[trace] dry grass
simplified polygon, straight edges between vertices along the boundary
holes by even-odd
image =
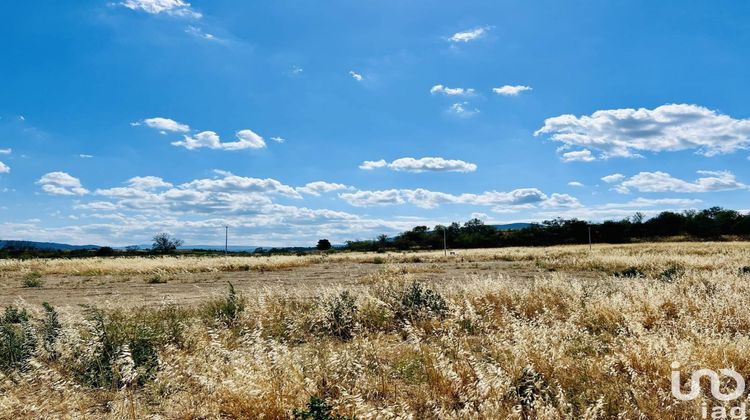
[[[338,415],[361,418],[688,418],[699,417],[701,400],[679,403],[670,394],[670,362],[679,361],[684,375],[697,368],[730,368],[750,377],[750,276],[740,269],[750,264],[748,244],[737,243],[600,246],[591,254],[586,247],[569,247],[464,251],[458,257],[476,262],[488,259],[531,260],[553,271],[528,282],[517,282],[511,277],[487,275],[447,283],[415,286],[410,274],[393,265],[416,254],[382,256],[388,264],[348,298],[338,286],[320,292],[318,299],[297,299],[286,296],[220,298],[194,310],[169,307],[121,313],[103,313],[99,320],[76,313],[60,313],[62,333],[50,350],[40,344],[26,367],[0,372],[0,416],[18,417],[207,418],[290,418],[295,408],[304,409],[313,395],[320,398]],[[156,259],[152,265],[127,267],[134,260],[100,260],[88,262],[87,269],[116,270],[209,270],[249,263],[237,260],[179,261]],[[11,262],[17,271],[71,270],[80,261]],[[30,324],[39,338],[45,330],[45,312],[29,306]],[[319,256],[258,259],[261,264],[316,263]],[[93,384],[80,374],[93,366],[109,375],[109,382]],[[374,254],[326,256],[328,264],[343,259],[370,263]],[[446,263],[441,253],[418,253],[421,262],[438,265]],[[608,273],[635,267],[646,275],[638,278],[615,277]],[[567,272],[602,271],[598,279],[586,279]],[[661,274],[677,265],[681,269],[666,277]],[[108,347],[111,358],[100,357]]]

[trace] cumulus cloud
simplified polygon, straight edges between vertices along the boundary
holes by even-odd
[[[571,162],[578,161],[589,162],[595,160],[595,158],[592,154],[590,150],[584,149],[583,150],[567,152],[562,155],[563,162]]]
[[[381,168],[387,166],[387,162],[385,160],[381,159],[382,160],[372,161],[364,161],[360,166],[359,164],[359,169],[366,170],[372,170],[377,168]]]
[[[489,191],[478,194],[467,193],[459,194],[432,191],[420,188],[418,189],[395,189],[375,191],[360,190],[354,192],[338,194],[341,198],[350,204],[357,207],[388,206],[395,205],[410,204],[417,207],[429,209],[438,207],[442,204],[462,204],[482,206],[494,206],[493,211],[498,208],[509,207],[519,207],[530,208],[537,204],[547,207],[567,207],[580,205],[576,199],[570,196],[562,194],[555,194],[548,196],[536,188],[524,188],[506,192]]]
[[[42,190],[46,193],[51,195],[80,196],[87,194],[89,191],[83,187],[79,179],[72,176],[67,173],[57,171],[59,172],[51,172],[44,175],[35,183],[41,186]]]
[[[168,118],[158,117],[149,118],[142,121],[131,123],[131,125],[136,126],[144,124],[150,128],[157,129],[163,134],[170,132],[186,133],[190,131],[190,127],[188,125],[180,123],[174,120]]]
[[[349,71],[350,76],[357,81],[361,81],[365,78],[362,75],[352,70],[353,71]]]
[[[560,142],[569,147],[583,147],[600,152],[599,158],[604,159],[615,157],[638,157],[640,152],[655,152],[693,150],[702,155],[709,156],[730,153],[750,147],[750,119],[736,119],[707,108],[695,105],[681,104],[670,104],[654,108],[599,110],[588,116],[562,115],[546,119],[543,127],[535,132],[536,136],[549,135],[552,140]]]
[[[138,176],[132,178],[127,181],[127,183],[130,187],[146,190],[150,190],[162,188],[169,188],[173,186],[172,184],[163,180],[162,178],[154,176]]]
[[[5,173],[10,173],[11,168],[4,163],[0,161],[0,174]]]
[[[385,160],[375,161],[366,161],[359,165],[360,169],[371,170],[376,168],[387,167],[395,171],[412,172],[472,172],[477,169],[477,165],[460,160],[450,160],[439,157],[425,157],[418,159],[410,157],[398,158],[389,164]]]
[[[182,147],[191,150],[202,148],[206,148],[218,150],[234,151],[248,149],[258,149],[265,148],[266,144],[263,138],[247,128],[236,133],[237,140],[232,142],[222,142],[218,134],[212,131],[205,131],[192,135],[185,135],[184,140],[172,142],[172,145]]]
[[[279,136],[275,137],[271,137],[271,140],[277,143],[285,143],[286,139],[281,137],[277,137]]]
[[[576,181],[570,181],[572,182],[568,182],[568,186],[575,187],[584,187],[584,184],[580,182]]]
[[[747,189],[748,185],[739,182],[734,174],[728,171],[698,171],[698,175],[704,175],[691,182],[674,177],[666,172],[657,171],[655,172],[641,172],[622,182],[615,188],[617,192],[628,193],[632,189],[642,192],[676,192],[693,193]]]
[[[471,88],[452,88],[445,86],[441,84],[437,84],[430,89],[430,93],[434,95],[437,94],[442,94],[448,96],[468,96],[474,94],[475,90]]]
[[[602,177],[601,180],[607,183],[615,183],[620,181],[624,179],[625,177],[624,175],[619,173],[614,173],[616,174],[612,174]]]
[[[470,108],[468,102],[459,102],[451,105],[448,109],[448,113],[455,115],[462,118],[468,118],[473,116],[480,112],[480,110],[476,108]]]
[[[12,153],[12,149],[8,148],[3,148],[5,149],[0,149],[0,154],[4,155],[8,155]]]
[[[203,15],[193,10],[190,4],[182,0],[126,0],[119,4],[134,11],[140,11],[151,14],[160,14],[162,13],[175,16],[195,18],[199,18]]]
[[[331,183],[323,181],[318,181],[309,183],[302,187],[298,187],[297,191],[307,194],[315,196],[319,196],[324,193],[328,193],[334,191],[350,189],[351,188],[343,184],[337,183]]]
[[[455,33],[449,37],[449,41],[456,43],[466,43],[478,39],[482,37],[489,31],[490,27],[479,27],[469,30]]]
[[[531,87],[523,85],[503,85],[505,86],[493,88],[492,91],[498,95],[509,96],[518,96],[522,92],[527,91],[531,91],[532,89]]]

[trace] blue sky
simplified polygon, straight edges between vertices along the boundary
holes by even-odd
[[[454,2],[400,1],[277,1],[271,2],[140,0],[62,2],[49,0],[0,4],[0,238],[122,245],[146,242],[158,231],[169,231],[191,243],[222,243],[223,225],[230,225],[234,243],[249,245],[310,245],[323,236],[335,242],[477,217],[492,223],[541,220],[559,216],[595,220],[719,205],[740,210],[748,209],[750,126],[748,69],[750,65],[750,4],[738,1],[701,2],[653,1],[474,1]]]

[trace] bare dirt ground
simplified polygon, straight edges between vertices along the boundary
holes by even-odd
[[[505,261],[418,263],[391,265],[344,261],[325,263],[274,271],[255,271],[173,274],[160,276],[164,284],[148,284],[153,275],[115,275],[93,276],[46,274],[41,279],[43,286],[38,288],[23,288],[21,274],[8,275],[0,279],[0,307],[20,300],[33,304],[50,303],[55,306],[70,310],[83,305],[92,305],[105,308],[127,308],[159,305],[166,302],[193,305],[226,292],[228,282],[232,283],[237,290],[248,296],[277,294],[302,297],[313,297],[332,287],[343,287],[355,289],[366,284],[369,276],[388,269],[405,270],[417,280],[434,283],[468,280],[472,277],[503,276],[514,282],[527,281],[547,271],[528,261],[513,262]],[[581,274],[590,277],[594,274],[589,272]]]

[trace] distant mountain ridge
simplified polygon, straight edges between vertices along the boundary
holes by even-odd
[[[531,224],[529,223],[511,223],[509,224],[493,225],[496,229],[501,230],[518,230],[526,228],[531,226]]]
[[[73,245],[60,243],[48,242],[25,241],[21,240],[0,240],[0,248],[10,247],[25,248],[30,248],[48,250],[77,250],[98,249],[102,247],[95,245]]]

